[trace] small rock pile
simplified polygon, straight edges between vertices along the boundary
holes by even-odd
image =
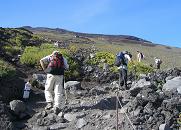
[[[123,93],[123,101],[128,102],[122,109],[123,112],[123,109],[127,112],[132,122],[136,129],[141,130],[148,129],[152,129],[156,130],[164,126],[165,128],[168,127],[172,129],[178,129],[180,124],[177,121],[179,117],[179,115],[181,111],[181,94],[177,91],[181,86],[178,86],[177,90],[176,88],[175,90],[175,82],[177,81],[179,85],[181,82],[180,78],[175,76],[180,76],[181,72],[181,71],[177,69],[172,69],[174,70],[168,70],[164,72],[164,71],[149,75],[148,77],[141,78],[140,80],[133,84],[131,89],[124,92]],[[126,130],[131,130],[132,128],[127,119],[125,118],[124,124],[125,124],[124,128],[128,129]],[[167,86],[168,82],[173,82]],[[166,88],[169,87],[169,89]],[[178,80],[173,80],[176,79]]]
[[[131,101],[124,106],[129,114],[129,115],[132,120],[133,126],[134,124],[137,129],[148,129],[153,128],[151,129],[157,130],[161,124],[166,124],[172,128],[178,128],[178,126],[177,119],[181,110],[181,101],[180,99],[181,95],[176,92],[169,91],[165,92],[155,92],[155,90],[150,86],[146,86],[148,87],[144,87],[136,97]],[[127,119],[124,123],[128,123]]]
[[[0,102],[0,129],[3,130],[13,130],[15,128],[12,122],[12,117],[9,111],[10,111],[6,105],[1,101]]]

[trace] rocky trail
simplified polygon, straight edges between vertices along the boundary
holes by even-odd
[[[21,110],[15,110],[19,112],[17,115],[14,115],[18,121],[14,122],[16,129],[29,130],[29,129],[36,130],[81,130],[116,130],[116,94],[118,85],[116,81],[110,83],[100,84],[92,82],[86,82],[70,81],[65,84],[68,86],[68,105],[62,105],[62,111],[56,114],[49,110],[44,110],[45,102],[43,90],[37,89],[37,88],[32,91],[29,101],[24,103],[15,99],[15,105],[9,105]],[[137,81],[128,81],[130,89],[128,90],[119,90],[119,99],[123,107],[119,106],[119,117],[118,126],[119,130],[171,130],[179,130],[179,116],[181,109],[181,95],[179,91],[181,81],[180,74],[181,70],[175,69],[173,70],[169,70],[165,72],[160,72],[148,75],[141,75]],[[160,83],[165,80],[162,90],[159,87]],[[131,124],[127,117],[128,116],[131,122]],[[37,78],[44,79],[39,76]],[[39,80],[39,83],[44,82]],[[173,84],[171,87],[170,83]],[[24,108],[24,110],[20,108]]]

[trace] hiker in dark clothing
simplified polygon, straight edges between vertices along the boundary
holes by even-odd
[[[132,56],[129,52],[128,54],[128,51],[122,51],[124,52],[119,52],[116,56],[115,66],[116,65],[118,67],[120,75],[119,78],[119,86],[122,86],[123,89],[127,89],[127,75],[128,65],[128,61],[131,61]]]

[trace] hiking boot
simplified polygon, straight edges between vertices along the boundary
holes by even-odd
[[[61,109],[57,107],[53,107],[53,113],[57,115],[60,113]]]
[[[124,91],[125,89],[126,88],[120,87],[119,90]]]
[[[65,105],[68,105],[68,101],[66,99],[65,101]]]
[[[45,106],[45,110],[50,110],[53,106],[52,102],[48,102],[46,108]]]

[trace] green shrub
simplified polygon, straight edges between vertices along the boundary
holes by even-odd
[[[21,35],[20,35],[16,37],[16,41],[15,39],[17,45],[20,46],[23,44],[24,37]]]
[[[0,78],[2,78],[9,77],[7,78],[14,76],[15,74],[15,68],[4,61],[0,59]]]
[[[32,36],[31,40],[35,41],[39,41],[41,38],[40,37],[36,35],[32,35]]]
[[[118,69],[115,65],[114,67],[115,55],[112,53],[108,52],[104,52],[100,51],[102,52],[97,52],[94,58],[91,59],[87,61],[88,64],[93,65],[97,65],[101,68],[103,68],[103,64],[104,62],[108,64],[110,67],[110,71],[113,72],[118,72]]]
[[[12,55],[16,55],[20,53],[21,49],[22,48],[18,46],[6,45],[7,46],[3,46],[3,50],[7,53],[5,54]]]
[[[131,71],[135,73],[137,74],[135,75],[143,74],[147,74],[154,71],[155,70],[151,67],[141,62],[130,62],[128,66],[129,70],[130,71]]]
[[[70,53],[70,54],[74,55],[78,50],[78,48],[74,45],[69,45],[68,50]]]
[[[34,66],[37,62],[38,56],[39,58],[38,51],[39,53],[39,48],[35,47],[26,47],[23,54],[22,55],[20,59],[20,61],[22,64],[31,65],[29,66]]]
[[[115,58],[114,54],[113,54],[109,52],[97,52],[95,55],[95,57],[89,60],[88,63],[92,65],[99,65],[97,64],[101,63],[101,61],[105,60],[105,63],[106,61],[109,65],[113,65]]]
[[[55,49],[54,45],[49,43],[45,43],[41,45],[40,48],[43,49],[47,49],[48,47],[48,49],[52,48]]]
[[[80,76],[80,74],[79,67],[80,67],[78,63],[73,60],[72,57],[66,56],[65,57],[67,58],[69,66],[69,70],[67,71],[65,71],[65,77],[69,79],[74,78],[76,78]]]

